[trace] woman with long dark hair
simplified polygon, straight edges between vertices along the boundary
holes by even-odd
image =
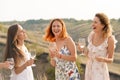
[[[26,34],[21,25],[17,24],[13,24],[15,25],[11,25],[8,29],[7,35],[7,39],[5,53],[5,60],[6,62],[7,58],[13,58],[14,60],[14,68],[12,70],[12,75],[10,79],[11,80],[34,80],[33,77],[33,73],[31,67],[31,66],[33,63],[34,62],[33,59],[30,59],[30,54],[29,54],[27,49],[25,45],[24,46],[24,41],[26,38]]]

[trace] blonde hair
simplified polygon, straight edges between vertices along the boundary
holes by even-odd
[[[113,32],[111,25],[110,26],[110,21],[107,16],[103,13],[98,13],[94,16],[97,17],[98,17],[102,25],[103,24],[104,25],[103,32],[103,37],[106,38],[107,38],[112,35],[112,30]]]
[[[57,19],[53,19],[47,27],[45,31],[45,33],[44,37],[43,37],[45,41],[54,42],[55,40],[55,36],[52,31],[52,28],[53,22],[57,21],[61,23],[62,25],[62,31],[60,35],[59,34],[59,38],[63,39],[69,36],[68,35],[68,34],[66,30],[66,26],[63,20],[61,19],[55,18]]]

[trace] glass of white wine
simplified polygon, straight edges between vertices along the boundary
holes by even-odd
[[[49,48],[51,51],[55,51],[57,48],[57,46],[55,42],[49,42]]]
[[[30,52],[31,56],[29,56],[33,59],[35,59],[36,55],[36,50],[35,49],[31,49]],[[37,66],[34,64],[32,64],[32,67]]]
[[[49,49],[53,52],[57,50],[57,47],[56,42],[49,42]],[[55,60],[56,60],[56,57],[52,58]]]
[[[86,43],[85,38],[79,38],[79,41],[78,42],[80,46],[80,48],[84,49],[86,45]],[[84,55],[83,50],[82,53],[79,55]]]

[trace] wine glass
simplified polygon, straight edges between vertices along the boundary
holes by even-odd
[[[57,46],[55,42],[49,42],[49,48],[51,51],[55,51],[57,48]]]
[[[11,71],[11,73],[13,68],[14,70],[14,64],[15,66],[14,59],[15,58],[7,58],[7,62],[8,60],[10,64],[9,68]],[[9,76],[12,77],[12,74]]]
[[[35,59],[36,55],[36,51],[37,50],[34,49],[30,50],[30,52],[31,56],[29,56],[33,59]],[[37,66],[34,64],[32,64],[32,67]]]
[[[56,52],[57,48],[56,42],[49,42],[49,49],[54,52],[55,50]],[[56,57],[52,58],[55,60],[56,60]]]
[[[80,48],[84,49],[86,45],[86,43],[85,38],[79,38],[79,41],[78,42],[80,46]],[[83,50],[82,53],[79,55],[84,55]]]

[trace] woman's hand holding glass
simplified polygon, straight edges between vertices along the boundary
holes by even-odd
[[[8,68],[12,71],[14,68],[15,63],[14,62],[14,58],[7,58],[7,62],[5,62],[10,64]],[[12,77],[12,73],[11,75],[8,77]]]
[[[56,57],[57,51],[57,46],[55,42],[50,42],[49,45],[50,57],[54,59],[55,61]]]
[[[5,61],[3,64],[3,68],[8,69],[9,69],[10,65],[10,62],[9,61]]]
[[[37,65],[33,64],[34,62],[34,60],[36,56],[36,51],[37,50],[34,49],[30,50],[31,57],[30,55],[31,59],[31,63],[33,61],[32,65],[33,67]]]
[[[56,55],[56,52],[54,51],[53,53],[53,51],[49,49],[51,59],[52,57],[53,59]]]
[[[12,58],[7,58],[7,62],[8,60],[7,64],[9,61],[9,65],[10,64],[8,68],[12,70],[14,67],[14,59]]]
[[[95,56],[95,59],[100,62],[105,62],[105,57],[99,56]]]
[[[31,60],[27,60],[25,64],[26,67],[29,66],[33,65],[34,61],[33,59],[29,59]]]
[[[79,50],[83,52],[79,55],[84,55],[84,51],[86,44],[85,38],[79,38],[78,45]]]

